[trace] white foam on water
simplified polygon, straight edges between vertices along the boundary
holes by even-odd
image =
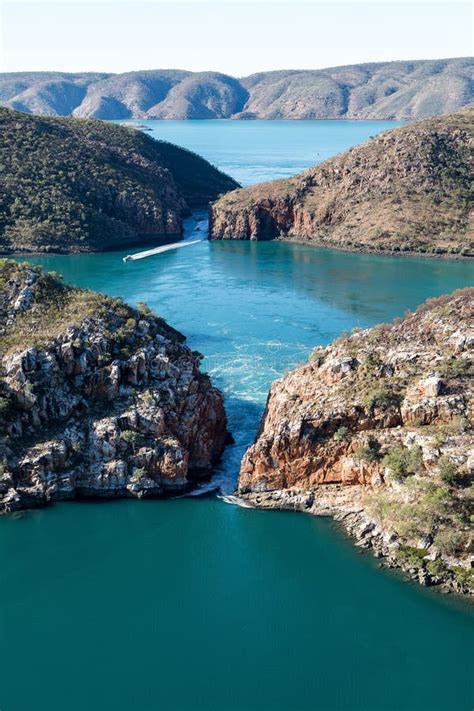
[[[238,506],[242,508],[254,508],[250,504],[241,499],[235,495],[224,495],[216,497],[225,502],[225,503]]]

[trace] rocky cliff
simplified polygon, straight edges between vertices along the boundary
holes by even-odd
[[[177,70],[154,70],[130,72],[122,74],[71,74],[56,72],[28,72],[0,74],[0,102],[13,109],[36,113],[108,119],[145,118],[176,119],[228,118],[293,119],[361,118],[372,119],[413,119],[455,111],[473,102],[473,60],[469,58],[371,63],[314,70],[291,70],[263,72],[239,79],[216,72],[193,72]]]
[[[308,363],[273,383],[258,437],[243,459],[239,482],[239,495],[257,507],[294,509],[336,517],[360,544],[388,557],[390,564],[402,567],[423,583],[439,583],[462,592],[474,592],[474,289],[465,289],[430,301],[391,325],[383,325],[344,336],[326,348],[316,347]]]
[[[182,232],[182,219],[192,206],[203,206],[227,190],[237,187],[236,182],[193,153],[168,143],[155,140],[136,130],[102,122],[67,118],[42,118],[0,108],[0,160],[2,167],[0,175],[0,252],[76,252],[127,247],[146,242],[158,235],[175,236],[179,238]]]
[[[58,277],[24,263],[0,260],[0,511],[10,511],[43,504],[56,500],[83,497],[153,497],[186,490],[197,480],[208,476],[223,450],[226,439],[226,420],[222,396],[199,369],[200,356],[186,347],[184,337],[143,306],[134,309],[115,299],[64,285]]]
[[[474,109],[442,117],[423,120],[382,134],[371,140],[290,179],[274,181],[231,192],[219,199],[211,208],[211,237],[215,239],[250,239],[265,240],[278,238],[354,250],[388,252],[408,252],[474,255],[474,230],[471,183],[473,170],[472,149],[474,130]]]

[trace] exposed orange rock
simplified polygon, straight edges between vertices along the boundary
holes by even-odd
[[[474,255],[474,226],[471,195],[472,159],[472,144],[474,133],[474,110],[467,110],[456,114],[424,120],[384,133],[371,140],[290,179],[278,180],[227,193],[211,206],[210,234],[213,239],[291,240],[358,251],[406,252]]]
[[[309,362],[272,384],[259,436],[243,457],[239,482],[239,494],[258,507],[293,508],[340,517],[357,537],[360,526],[371,534],[365,543],[388,555],[397,547],[420,547],[420,539],[427,539],[427,554],[453,570],[457,565],[468,571],[474,562],[472,540],[474,461],[474,374],[472,357],[474,348],[474,289],[464,289],[449,296],[433,299],[402,320],[358,332],[314,351]]]

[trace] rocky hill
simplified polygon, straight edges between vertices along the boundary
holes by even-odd
[[[474,255],[474,231],[472,199],[474,108],[446,116],[422,120],[382,134],[371,140],[290,179],[279,180],[228,193],[211,206],[211,237],[215,239],[250,239],[265,240],[279,238],[359,251],[402,252]]]
[[[143,306],[136,310],[115,299],[64,285],[58,277],[27,264],[0,259],[0,511],[10,511],[43,504],[55,500],[82,497],[150,497],[188,489],[197,480],[208,475],[224,448],[227,432],[222,396],[199,369],[200,355],[186,347],[184,337]]]
[[[238,79],[216,72],[192,72],[176,70],[156,70],[129,72],[122,74],[69,74],[56,72],[0,74],[0,102],[13,109],[36,113],[108,119],[145,118],[183,119],[225,118],[298,119],[352,118],[383,119],[413,119],[455,111],[473,102],[474,61],[470,58],[390,62],[353,65],[317,70],[295,70],[264,72]]]
[[[154,140],[140,131],[98,121],[33,116],[6,109],[0,109],[0,252],[41,251],[72,252],[109,249],[143,243],[155,235],[171,235],[179,237],[182,231],[182,218],[192,206],[205,205],[225,191],[237,187],[236,182],[193,153],[168,143]]]
[[[239,482],[239,495],[257,507],[302,510],[313,514],[335,516],[362,545],[388,557],[391,565],[401,566],[424,584],[440,583],[462,592],[474,591],[474,360],[474,289],[466,289],[429,301],[402,320],[343,336],[326,348],[316,348],[308,363],[275,382],[271,389],[259,435],[243,459]]]

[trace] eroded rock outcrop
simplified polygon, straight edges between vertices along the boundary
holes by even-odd
[[[474,256],[474,227],[472,207],[472,144],[474,132],[474,109],[447,116],[424,120],[384,133],[369,141],[289,179],[278,180],[227,193],[211,206],[210,236],[214,239],[243,239],[260,240],[281,239],[352,250],[397,253],[415,252],[423,254],[458,254]]]
[[[66,286],[55,276],[25,264],[2,259],[0,269],[0,511],[9,511],[75,497],[133,497],[158,496],[188,489],[195,480],[209,476],[225,445],[227,434],[222,395],[199,369],[200,356],[184,345],[185,338],[143,306],[136,310],[115,299]]]
[[[239,494],[253,505],[265,508],[287,508],[336,517],[361,544],[389,557],[391,563],[404,567],[423,583],[442,583],[462,592],[474,591],[473,517],[474,513],[474,288],[431,300],[401,321],[357,332],[313,352],[310,362],[273,383],[258,438],[243,459],[239,482]]]

